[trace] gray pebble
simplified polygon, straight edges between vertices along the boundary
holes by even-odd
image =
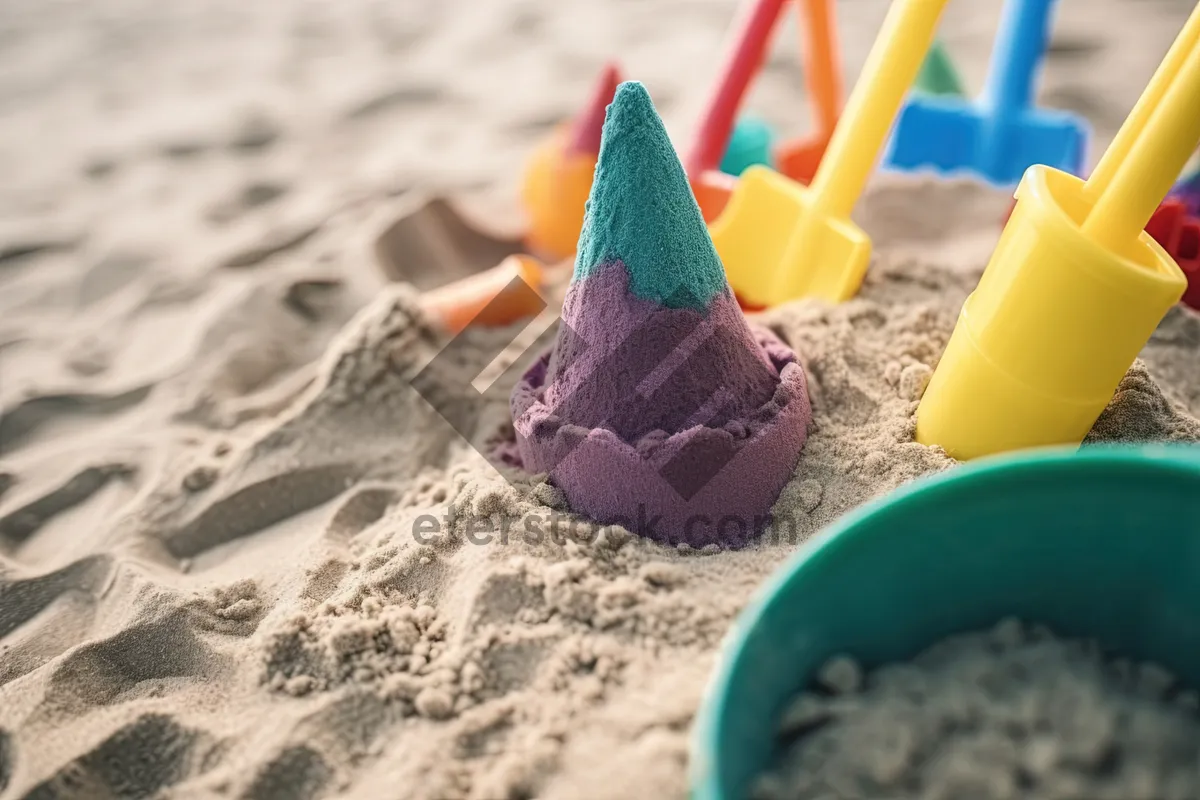
[[[840,656],[829,660],[822,668],[818,674],[817,681],[819,685],[837,694],[846,694],[858,691],[862,683],[862,671],[857,662],[847,656]]]

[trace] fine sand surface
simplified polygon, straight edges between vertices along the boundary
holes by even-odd
[[[974,800],[1087,798],[1091,800],[1191,800],[1200,794],[1200,723],[1198,695],[1157,664],[1107,659],[1095,642],[1059,639],[1047,628],[1006,618],[987,632],[956,635],[930,646],[910,662],[885,665],[865,675],[853,658],[835,657],[824,664],[812,689],[797,696],[782,715],[778,737],[784,756],[755,786],[754,800],[824,800],[828,798],[909,798],[913,800]]]
[[[878,253],[860,298],[836,308],[805,301],[759,318],[799,351],[813,392],[815,430],[775,510],[782,524],[760,545],[739,552],[671,550],[569,518],[556,491],[534,479],[509,483],[474,448],[510,435],[503,382],[460,438],[412,388],[411,379],[443,344],[418,314],[418,290],[438,283],[427,259],[467,234],[416,221],[426,238],[400,237],[386,269],[375,255],[376,234],[434,193],[453,197],[503,230],[520,223],[515,194],[522,159],[555,122],[576,109],[605,58],[619,54],[628,76],[645,82],[673,134],[683,139],[699,108],[733,4],[668,0],[205,2],[3,0],[0,4],[0,549],[0,798],[87,798],[643,798],[684,796],[687,733],[722,634],[760,581],[810,534],[864,500],[953,462],[911,441],[915,403],[994,244],[1007,197],[967,182],[879,179],[857,213]],[[1191,8],[1182,0],[1062,2],[1042,99],[1087,114],[1106,144]],[[1200,440],[1200,315],[1172,310],[1092,435],[1096,440]],[[791,134],[801,134],[807,117],[789,19],[750,106]],[[957,0],[947,13],[944,36],[971,87],[980,87],[999,1]],[[845,65],[854,76],[882,17],[883,0],[839,3]],[[516,331],[474,331],[462,353],[462,376],[431,388],[452,400]],[[464,245],[475,257],[499,259],[506,246],[485,239]]]

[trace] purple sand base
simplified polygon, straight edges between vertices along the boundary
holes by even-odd
[[[588,429],[602,424],[632,443],[652,432],[677,431],[698,423],[716,428],[753,413],[773,396],[779,375],[758,346],[733,295],[728,289],[714,297],[703,312],[690,308],[666,308],[629,291],[629,275],[622,261],[612,261],[598,267],[585,279],[572,283],[564,302],[563,321],[576,336],[560,335],[551,358],[544,401],[561,418]],[[635,385],[649,400],[638,404],[635,415],[619,413]]]
[[[669,436],[663,428],[628,422],[626,426],[613,426],[605,414],[629,394],[629,382],[616,375],[596,405],[573,400],[568,389],[586,379],[585,369],[597,354],[614,351],[638,322],[654,313],[670,324],[676,314],[699,314],[686,309],[665,309],[649,302],[643,309],[631,295],[609,303],[613,290],[625,293],[624,268],[599,272],[579,284],[601,283],[569,297],[565,315],[573,330],[577,322],[590,326],[579,334],[587,344],[587,359],[557,347],[534,363],[513,391],[512,408],[517,448],[523,468],[532,472],[548,472],[553,483],[563,490],[573,510],[604,524],[616,523],[652,539],[701,547],[711,542],[740,547],[759,534],[769,521],[770,508],[791,476],[806,440],[811,411],[805,376],[792,351],[767,331],[751,332],[731,296],[714,301],[705,324],[708,333],[725,325],[726,340],[744,335],[746,347],[724,347],[719,368],[696,367],[684,380],[683,391],[711,391],[715,385],[750,389],[751,398],[742,392],[710,420],[667,428],[679,431]],[[681,454],[683,471],[712,477],[686,499],[666,476],[668,464]],[[638,352],[645,361],[647,348],[632,348],[629,364],[618,358],[616,371],[640,374],[661,372],[636,363]],[[680,413],[669,408],[645,410],[647,417],[664,420]],[[591,310],[573,322],[572,300]],[[554,362],[566,363],[561,378],[553,378]],[[635,435],[621,436],[613,427],[628,427]],[[677,395],[674,391],[661,395],[666,406]],[[725,303],[732,303],[736,317],[729,317]],[[767,385],[758,377],[761,369],[770,381]],[[650,365],[658,362],[650,347]]]
[[[544,355],[527,373],[514,396],[516,437],[524,468],[532,472],[549,471],[551,481],[563,491],[573,510],[604,524],[615,523],[653,539],[670,543],[685,542],[697,548],[713,542],[738,547],[758,535],[769,521],[769,511],[792,473],[806,440],[811,414],[804,373],[789,349],[764,330],[758,339],[781,374],[775,397],[762,410],[771,417],[752,434],[739,440],[727,430],[696,426],[646,447],[635,448],[604,427],[588,430],[570,425],[550,426],[550,410],[534,396],[544,384],[550,354]],[[701,490],[686,501],[660,473],[664,465],[687,445],[707,439],[733,455]],[[554,430],[550,437],[531,435]]]

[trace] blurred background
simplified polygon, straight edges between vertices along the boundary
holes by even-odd
[[[331,336],[386,280],[370,246],[382,228],[427,196],[450,195],[487,225],[511,229],[522,223],[517,187],[533,146],[583,106],[605,61],[617,59],[626,77],[644,81],[679,148],[685,147],[712,83],[736,2],[729,0],[195,0],[1,0],[0,13],[0,416],[38,396],[81,391],[109,398],[165,383],[181,384],[185,419],[226,425],[220,403],[275,383],[320,354]],[[1190,0],[1067,0],[1060,2],[1040,94],[1041,103],[1085,114],[1094,127],[1093,155],[1107,144],[1190,10]],[[809,129],[795,10],[790,8],[743,109],[767,120],[781,137],[799,137]],[[970,93],[981,88],[1001,0],[951,1],[940,34]],[[851,86],[886,11],[886,0],[845,0],[836,4],[846,85]]]
[[[522,158],[551,125],[578,110],[605,59],[619,58],[627,76],[645,82],[673,134],[683,145],[715,73],[720,46],[736,5],[732,0],[322,0],[211,0],[165,3],[148,0],[4,0],[0,14],[0,157],[2,218],[55,216],[75,234],[107,230],[116,238],[194,237],[198,260],[244,216],[281,218],[303,203],[327,211],[358,198],[421,190],[464,194],[498,215],[512,216]],[[1042,102],[1086,114],[1104,139],[1122,120],[1190,7],[1188,0],[1066,0],[1058,5],[1054,47],[1041,94]],[[792,10],[747,104],[787,136],[802,133],[808,116],[797,59],[798,37]],[[979,89],[1001,0],[955,0],[946,11],[942,36],[970,89]],[[837,4],[844,64],[850,84],[882,20],[886,0],[845,0]]]

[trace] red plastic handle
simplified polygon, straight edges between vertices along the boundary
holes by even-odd
[[[567,154],[586,153],[594,156],[599,154],[602,133],[607,107],[612,101],[617,87],[621,80],[620,70],[616,62],[608,62],[602,72],[588,104],[574,120],[567,141]]]
[[[761,66],[775,26],[786,0],[748,0],[745,11],[732,39],[732,46],[727,52],[718,80],[685,165],[688,175],[695,176],[718,167],[727,147],[736,115],[748,85]]]

